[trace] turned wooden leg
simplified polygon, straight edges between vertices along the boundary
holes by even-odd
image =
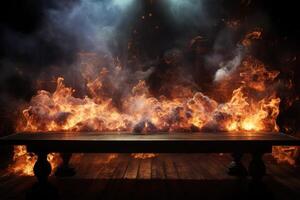
[[[251,176],[253,181],[256,182],[261,182],[261,181],[263,177],[266,173],[266,168],[264,163],[262,159],[263,153],[253,153],[252,155],[252,159],[249,166],[249,173]]]
[[[48,176],[50,175],[51,171],[51,166],[49,162],[47,160],[47,153],[37,153],[38,158],[37,161],[34,166],[34,173],[38,180],[38,182],[33,185],[31,189],[26,192],[26,200],[38,199],[42,200],[51,199],[59,200],[60,198],[57,188],[56,188],[49,182],[48,181]]]
[[[248,173],[246,168],[244,166],[242,162],[241,161],[241,160],[243,156],[243,154],[241,153],[232,153],[233,160],[230,164],[228,168],[228,174],[232,176],[236,176],[240,177],[247,176]]]
[[[74,176],[76,174],[75,169],[69,166],[69,162],[71,158],[72,154],[70,153],[62,153],[61,156],[62,160],[62,164],[59,166],[58,167],[56,171],[55,175],[59,177],[67,177]]]
[[[47,153],[41,152],[43,153],[37,153],[38,158],[34,166],[34,173],[37,178],[38,182],[38,183],[43,184],[48,182],[48,176],[50,175],[51,171],[51,166],[47,159]]]

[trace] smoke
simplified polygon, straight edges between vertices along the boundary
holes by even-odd
[[[109,44],[117,45],[116,40],[119,36],[119,38],[127,33],[126,26],[122,26],[123,24],[127,24],[131,17],[134,16],[134,11],[138,4],[132,0],[98,0],[86,1],[82,0],[70,8],[65,8],[61,5],[62,9],[58,10],[49,10],[48,17],[50,24],[49,28],[53,28],[73,36],[78,44],[80,50],[91,51],[102,51],[106,53],[110,53]]]
[[[128,38],[128,34],[130,29],[128,25],[130,21],[140,7],[139,1],[129,0],[95,0],[87,1],[83,0],[65,1],[56,0],[51,2],[46,1],[28,2],[23,4],[19,7],[12,3],[7,9],[12,13],[20,13],[15,21],[12,16],[7,15],[7,20],[0,26],[1,44],[0,67],[2,80],[8,79],[12,76],[17,76],[20,78],[35,80],[43,73],[57,70],[57,74],[68,69],[78,61],[78,52],[96,52],[110,58],[119,53],[120,49],[125,48],[123,45]],[[17,1],[16,5],[19,5]]]
[[[126,37],[129,28],[127,27],[128,23],[138,9],[140,5],[139,1],[129,0],[96,0],[86,1],[82,0],[68,1],[62,1],[56,0],[49,4],[36,6],[36,10],[23,11],[27,15],[34,12],[39,12],[42,18],[37,22],[29,18],[27,23],[31,23],[32,29],[28,30],[22,28],[18,28],[19,24],[13,26],[5,24],[1,25],[1,38],[5,48],[3,57],[7,59],[13,59],[25,63],[36,65],[49,65],[65,63],[70,63],[74,57],[71,57],[79,51],[102,51],[108,53],[112,51],[110,45],[117,45],[118,39],[124,39],[121,37]],[[36,57],[42,57],[44,61],[42,61]],[[15,9],[13,6],[11,9]]]
[[[218,12],[221,4],[217,1],[197,0],[166,0],[161,2],[162,6],[165,10],[167,14],[166,14],[177,26],[187,28],[193,30],[201,28],[204,29],[210,28],[215,25],[216,19],[215,12]],[[212,8],[211,4],[214,4]]]
[[[224,63],[222,62],[220,65],[220,67],[216,72],[214,76],[214,80],[215,82],[219,82],[229,77],[237,68],[241,63],[243,56],[242,50],[239,48],[235,51],[237,51],[236,55],[233,59],[228,61]]]
[[[201,0],[183,0],[185,1],[179,0],[166,0],[168,1],[164,1],[165,6],[169,13],[170,17],[172,17],[174,21],[178,23],[178,24],[187,23],[191,23],[194,25],[198,24],[196,20],[200,18],[203,15],[202,2]]]

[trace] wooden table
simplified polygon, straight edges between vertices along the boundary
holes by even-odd
[[[271,152],[273,146],[300,146],[300,139],[281,133],[227,133],[223,132],[215,133],[163,133],[147,134],[117,133],[73,132],[63,133],[54,132],[50,133],[37,132],[39,133],[19,133],[0,138],[0,145],[26,145],[28,151],[38,155],[38,159],[34,167],[34,173],[40,183],[47,182],[48,177],[52,170],[47,158],[47,154],[51,152],[57,152],[62,153],[65,160],[63,166],[68,168],[68,163],[71,153],[150,153],[232,153],[233,157],[233,161],[230,166],[229,173],[233,175],[244,175],[248,173],[246,169],[241,162],[242,154],[247,153],[252,154],[252,160],[249,166],[249,175],[251,175],[254,181],[260,181],[265,174],[266,169],[262,158],[262,154]]]

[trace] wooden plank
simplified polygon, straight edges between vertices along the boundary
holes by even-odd
[[[130,155],[126,154],[123,158],[125,161],[122,162],[126,165],[125,172],[123,176],[124,179],[114,179],[111,186],[114,190],[119,192],[108,192],[110,193],[105,196],[108,196],[110,200],[111,199],[134,199],[134,197],[135,191],[139,191],[138,190],[137,188],[138,184],[136,180],[138,176],[139,167],[140,163],[140,160],[134,158]],[[120,166],[119,165],[118,169],[122,169],[119,172],[124,172],[124,167]],[[117,175],[115,174],[115,176],[119,176]],[[116,171],[117,174],[118,172],[118,171]]]
[[[165,158],[164,165],[164,169],[166,178],[169,179],[178,179],[179,177],[173,161],[173,159],[170,159],[170,155],[167,155]]]
[[[227,154],[221,154],[223,155],[218,154],[214,154],[214,157],[212,158],[212,162],[214,162],[216,166],[219,166],[218,176],[220,180],[226,180],[235,179],[236,177],[228,175],[228,168],[231,162],[232,162],[232,157]],[[248,164],[245,164],[242,159],[242,162],[246,168],[248,168]]]
[[[143,179],[150,179],[151,177],[151,163],[152,159],[150,158],[146,158],[148,159],[143,159],[140,161],[140,165],[138,173],[138,178]]]
[[[179,179],[187,180],[191,180],[195,178],[195,174],[193,170],[189,164],[191,163],[186,159],[190,159],[192,157],[189,155],[185,154],[181,154],[177,156],[176,155],[176,159],[174,159],[174,163],[176,170],[178,174]]]
[[[174,161],[178,155],[168,154],[166,154],[164,158],[164,167],[166,178],[167,179],[170,181],[166,182],[167,198],[168,199],[185,199],[185,196],[182,191],[182,186],[180,181],[177,180],[180,178],[175,162]]]
[[[164,172],[164,167],[162,159],[163,156],[164,155],[160,154],[158,155],[152,159],[152,163],[151,176],[152,179],[165,179],[166,177],[165,173]]]
[[[119,154],[118,158],[119,162],[115,170],[112,178],[115,179],[123,179],[127,170],[128,166],[129,166],[130,158],[128,154]]]
[[[96,154],[85,154],[81,156],[80,163],[81,164],[77,165],[77,171],[75,177],[89,178],[93,178],[94,174],[93,174],[97,167],[100,167],[96,165],[95,162],[97,158],[94,155]],[[93,165],[90,164],[93,163]]]
[[[188,159],[187,162],[191,168],[191,171],[192,169],[195,176],[195,179],[200,180],[204,180],[205,178],[206,177],[202,174],[206,172],[204,171],[200,168],[198,158],[198,154],[195,155],[194,154],[192,159]]]
[[[225,168],[223,168],[223,166],[218,164],[215,160],[216,155],[214,154],[205,154],[206,158],[205,161],[208,166],[207,165],[207,170],[209,171],[212,176],[211,179],[217,180],[221,180],[224,179],[224,174],[226,174]],[[227,166],[226,167],[227,169]]]
[[[101,195],[102,198],[107,199],[120,199],[120,191],[122,190],[121,186],[121,182],[124,177],[126,171],[128,167],[129,160],[131,159],[129,155],[127,154],[118,154],[118,156],[116,159],[116,166],[114,170],[110,180],[109,180],[104,192]]]
[[[109,179],[113,178],[114,173],[116,169],[117,168],[119,163],[117,161],[118,155],[114,154],[108,154],[104,163],[102,163],[103,166],[101,172],[100,170],[96,178],[105,179]]]
[[[124,176],[125,179],[136,179],[138,175],[138,171],[140,166],[140,161],[139,159],[131,158],[131,159],[127,168],[126,172]]]
[[[104,195],[108,189],[111,181],[109,178],[110,176],[111,178],[114,168],[109,170],[110,164],[110,163],[105,162],[100,164],[100,167],[98,164],[98,169],[95,174],[95,178],[89,181],[92,182],[92,183],[88,189],[87,193],[91,195],[91,198],[88,199],[90,199],[93,197],[98,196],[100,197]]]

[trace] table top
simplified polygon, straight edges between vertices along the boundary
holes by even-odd
[[[250,133],[245,133],[237,132],[233,133],[223,132],[207,132],[185,133],[157,133],[139,134],[127,132],[38,132],[34,133],[30,132],[23,132],[1,137],[0,138],[0,143],[8,143],[13,144],[33,142],[52,141],[119,141],[205,141],[259,141],[268,141],[276,143],[282,143],[283,146],[287,143],[299,143],[300,139],[293,136],[281,133],[268,132]]]
[[[211,151],[220,152],[232,151],[234,149],[240,149],[255,150],[255,148],[278,146],[296,146],[300,145],[300,139],[292,136],[281,133],[262,132],[258,133],[234,133],[220,132],[208,133],[204,132],[190,133],[159,133],[137,134],[126,132],[55,132],[40,132],[32,133],[25,132],[14,134],[0,138],[0,145],[26,145],[35,149],[55,150],[81,152],[91,151],[96,152],[199,152],[213,152]]]

